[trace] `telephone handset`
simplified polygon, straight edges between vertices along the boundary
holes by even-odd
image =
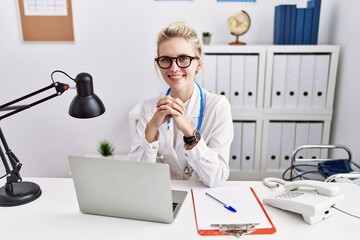
[[[339,192],[339,188],[329,183],[311,180],[302,180],[291,182],[286,182],[282,180],[270,178],[263,181],[266,186],[283,187],[285,191],[278,192],[271,196],[264,198],[263,201],[269,205],[285,210],[301,214],[306,222],[309,224],[313,224],[333,215],[333,211],[332,207],[339,201],[343,200],[344,196]]]

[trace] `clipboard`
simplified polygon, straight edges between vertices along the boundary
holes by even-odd
[[[225,186],[217,188],[207,188],[203,187],[193,188],[191,189],[195,218],[198,233],[204,236],[227,235],[234,235],[239,236],[246,234],[272,234],[276,232],[276,229],[265,209],[252,187],[245,186]],[[207,196],[206,197],[206,192],[220,199],[225,203],[230,205],[236,209],[236,213],[229,211],[220,204]]]

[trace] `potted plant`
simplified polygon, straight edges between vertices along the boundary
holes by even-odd
[[[204,46],[205,45],[209,45],[211,41],[211,36],[213,35],[209,32],[203,32],[202,34],[203,38],[202,38]]]
[[[112,156],[114,153],[115,149],[113,145],[113,144],[106,140],[102,140],[104,141],[100,141],[98,149],[98,151],[101,155],[105,157]]]

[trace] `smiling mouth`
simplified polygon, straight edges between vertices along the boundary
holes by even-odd
[[[183,75],[173,76],[168,75],[168,76],[170,79],[175,81],[178,80],[182,79],[184,76]]]

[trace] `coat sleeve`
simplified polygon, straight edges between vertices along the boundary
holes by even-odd
[[[219,186],[227,180],[229,176],[229,165],[230,147],[234,136],[234,132],[230,104],[224,96],[218,96],[205,106],[209,109],[204,115],[204,123],[206,118],[206,124],[204,124],[204,134],[198,144],[192,150],[183,150],[186,159],[189,164],[196,172],[204,184],[210,187]]]
[[[127,160],[134,161],[156,162],[157,153],[159,144],[159,140],[149,144],[145,138],[145,129],[148,122],[154,113],[153,114],[152,100],[148,100],[143,103],[139,115],[139,121],[137,125],[136,134],[134,138],[133,142],[131,146],[131,149],[127,156]]]

